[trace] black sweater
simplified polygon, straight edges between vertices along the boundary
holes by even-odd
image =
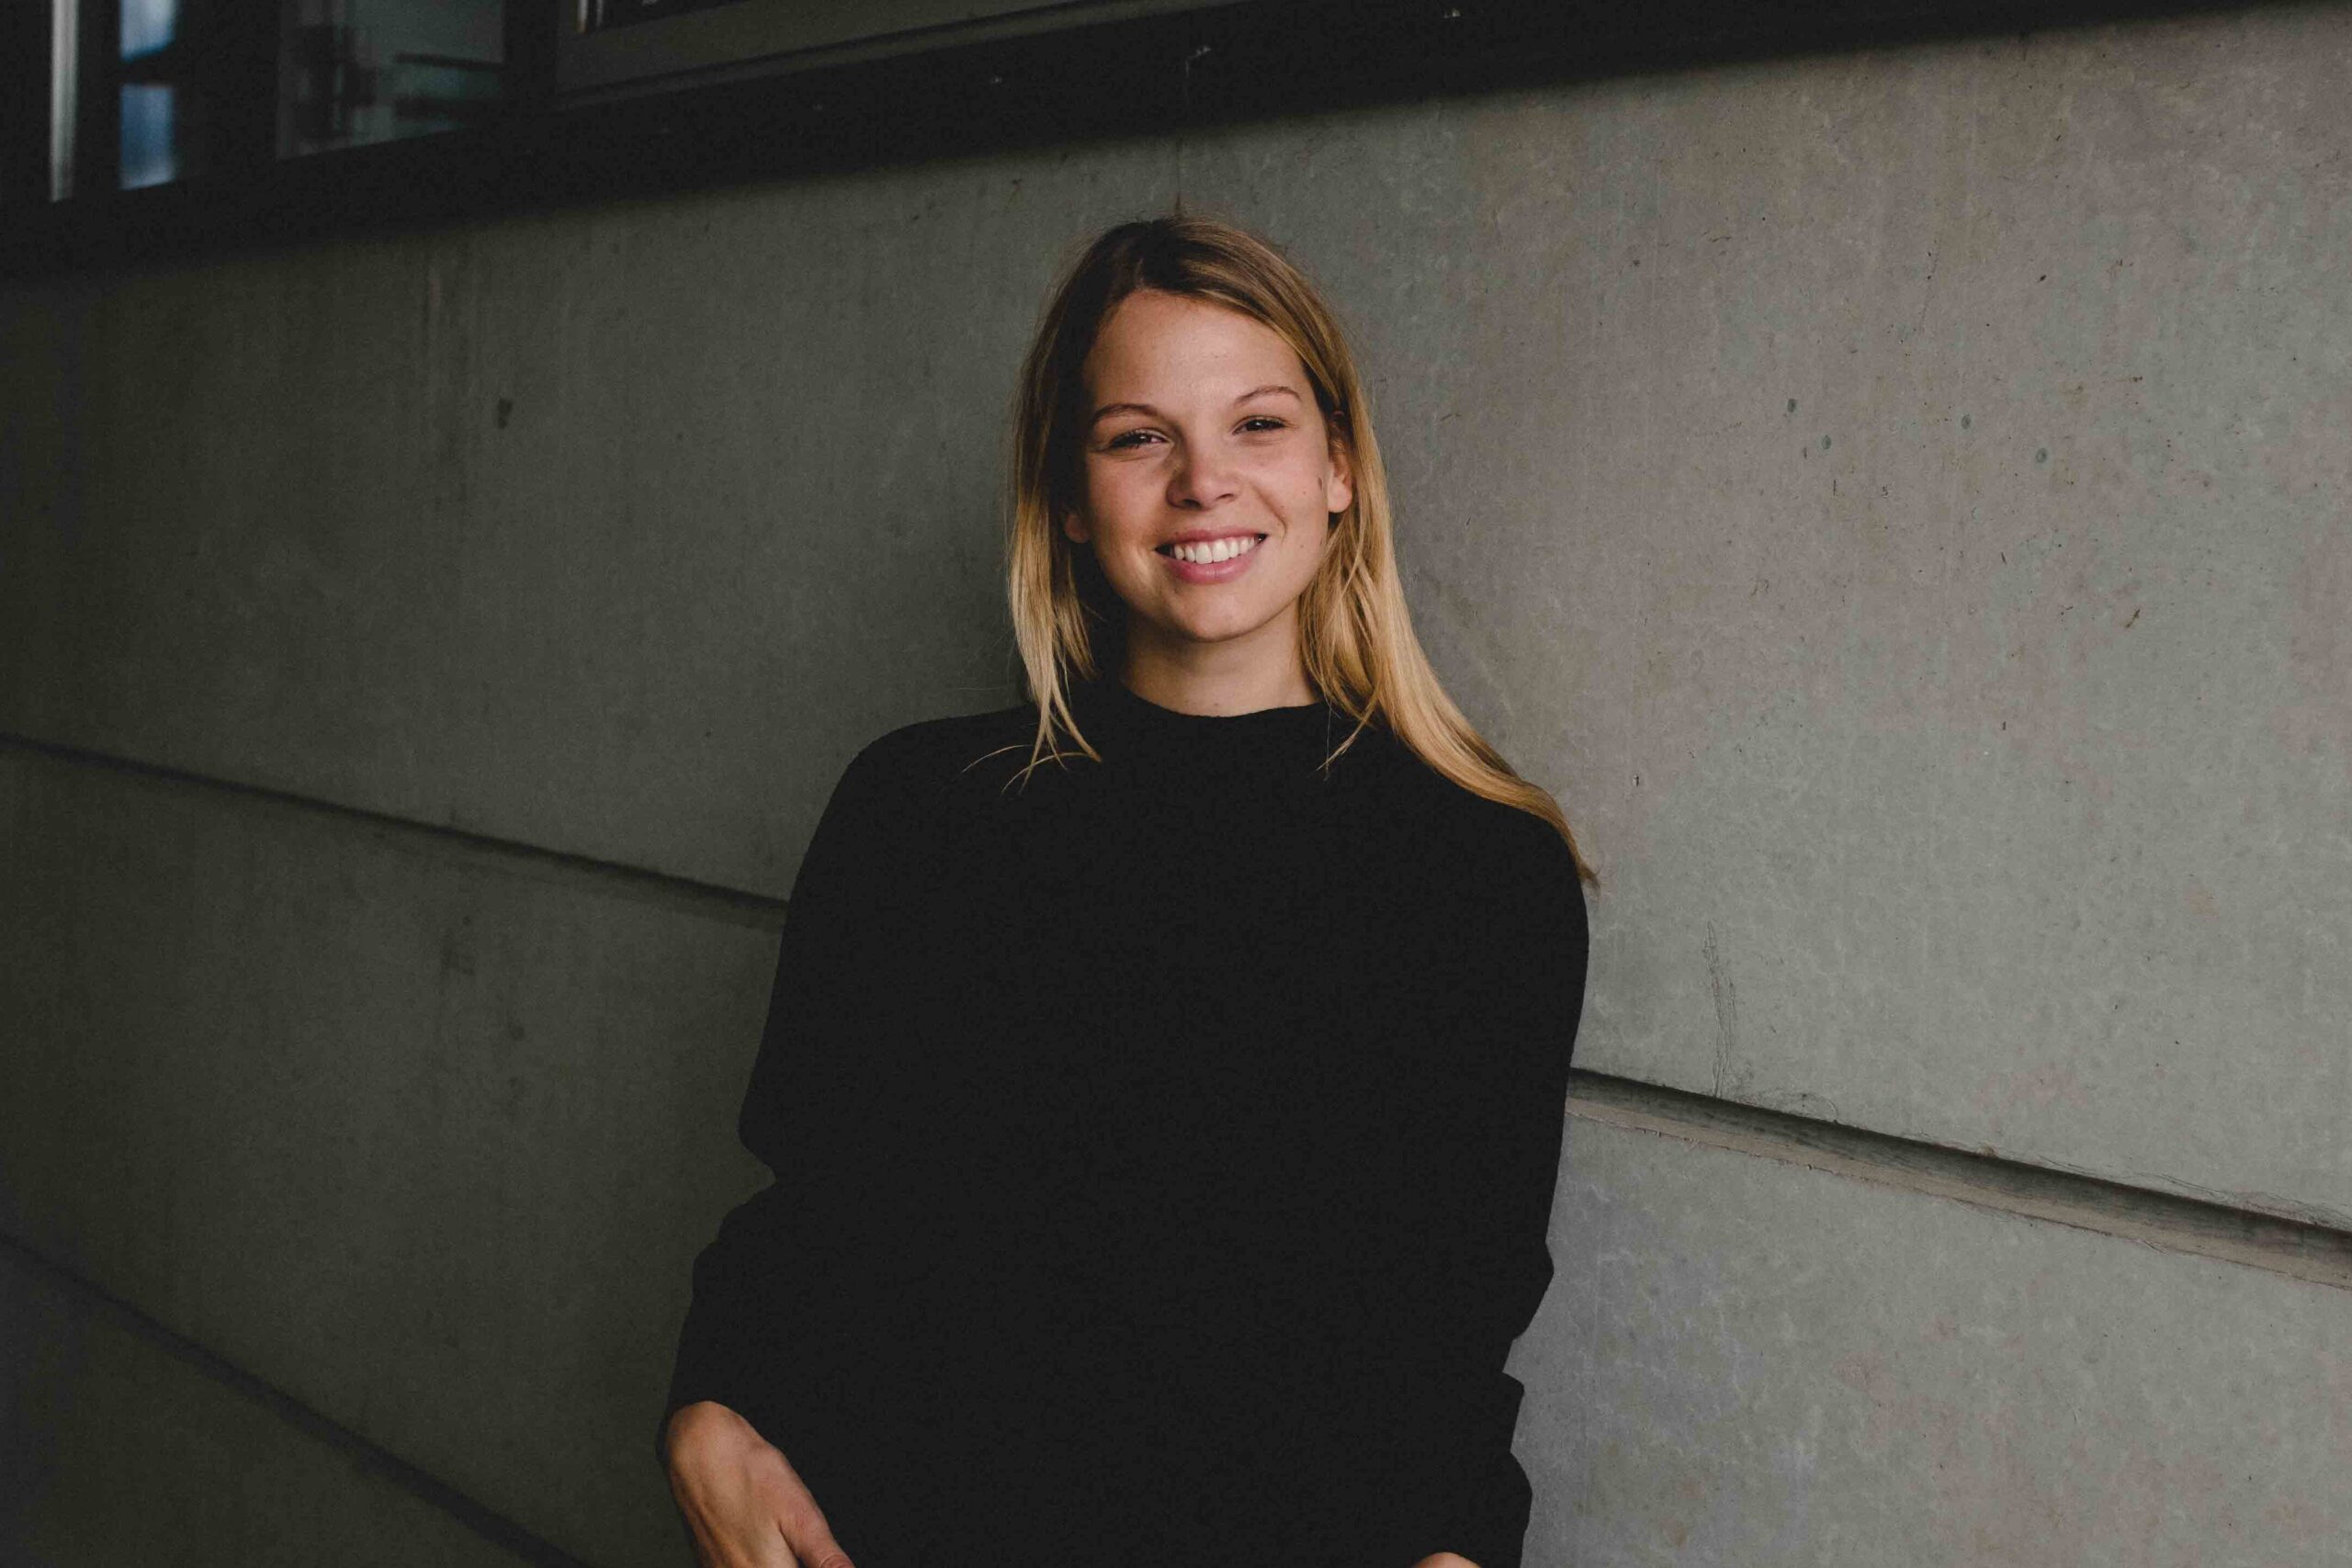
[[[1175,713],[1106,678],[1077,688],[1072,706],[1103,761],[1045,760],[1023,784],[1035,706],[908,725],[866,746],[847,767],[807,850],[789,902],[768,1021],[738,1129],[776,1180],[728,1214],[697,1261],[667,1409],[707,1398],[732,1406],[788,1457],[859,1568],[1230,1562],[1406,1568],[1439,1550],[1518,1568],[1532,1490],[1510,1449],[1522,1385],[1502,1368],[1553,1276],[1546,1236],[1589,950],[1585,906],[1567,848],[1546,822],[1454,785],[1375,726],[1318,773],[1352,722],[1320,703],[1222,717]]]

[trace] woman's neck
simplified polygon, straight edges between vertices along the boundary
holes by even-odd
[[[1275,665],[1199,660],[1180,662],[1131,653],[1115,677],[1129,691],[1159,706],[1179,713],[1205,716],[1233,716],[1272,708],[1298,707],[1318,702],[1318,695],[1294,650],[1290,659]]]

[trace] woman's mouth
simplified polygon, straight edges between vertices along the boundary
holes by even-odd
[[[1253,534],[1196,544],[1159,546],[1158,552],[1179,579],[1189,582],[1219,582],[1236,578],[1247,570],[1265,535]]]

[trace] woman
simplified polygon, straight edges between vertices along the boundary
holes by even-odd
[[[1033,703],[893,730],[850,762],[808,846],[790,899],[768,1022],[738,1130],[777,1180],[731,1213],[699,1259],[661,1443],[677,1503],[704,1563],[804,1568],[1254,1562],[1377,1568],[1517,1568],[1531,1489],[1510,1449],[1521,1387],[1501,1369],[1552,1277],[1545,1236],[1588,950],[1581,861],[1559,808],[1480,740],[1440,687],[1413,637],[1396,570],[1384,476],[1360,383],[1332,314],[1279,253],[1230,225],[1182,216],[1112,228],[1061,283],[1025,364],[1016,419],[1009,569],[1012,615]]]

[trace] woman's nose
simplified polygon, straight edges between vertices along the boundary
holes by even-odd
[[[1237,490],[1223,454],[1210,447],[1191,445],[1182,450],[1170,480],[1170,496],[1171,502],[1212,506],[1234,494]]]

